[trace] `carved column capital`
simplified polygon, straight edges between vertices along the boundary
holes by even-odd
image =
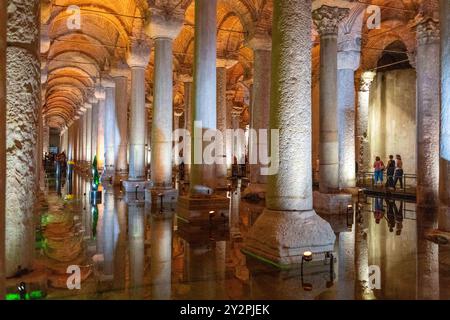
[[[312,12],[313,21],[318,31],[321,36],[328,35],[337,35],[339,23],[347,16],[349,12],[348,8],[333,7],[325,5],[323,5],[317,9]]]
[[[365,71],[367,72],[363,72],[360,79],[359,90],[359,91],[364,92],[368,92],[370,89],[370,87],[376,75],[376,72],[372,71]]]
[[[260,35],[258,34],[254,36],[247,42],[247,46],[251,48],[254,51],[260,50],[267,51],[271,51],[272,49],[272,41],[271,37],[267,34],[268,35]]]
[[[428,44],[437,43],[440,41],[440,30],[439,21],[435,20],[429,16],[424,18],[420,18],[418,23],[416,25],[416,35],[417,41],[419,46]]]
[[[146,68],[148,64],[150,59],[151,49],[149,44],[147,40],[141,39],[136,39],[138,38],[132,40],[128,54],[127,58],[127,62],[130,68]]]
[[[154,39],[163,38],[167,38],[172,40],[176,38],[179,34],[183,26],[184,22],[184,10],[175,10],[175,12],[168,12],[160,8],[153,7],[149,9],[149,13],[148,18],[146,22],[145,31],[147,35]]]

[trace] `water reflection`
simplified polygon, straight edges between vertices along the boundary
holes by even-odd
[[[392,199],[370,198],[356,207],[355,220],[344,215],[327,217],[337,236],[332,266],[330,259],[322,265],[305,264],[302,278],[301,269],[282,271],[241,254],[242,238],[264,208],[264,203],[251,203],[240,200],[240,185],[236,184],[231,192],[230,220],[191,226],[176,219],[176,214],[167,208],[162,210],[145,202],[143,195],[123,194],[119,189],[106,186],[103,191],[103,203],[92,207],[89,202],[90,182],[76,174],[72,181],[75,200],[66,202],[58,196],[58,188],[52,188],[53,192],[49,192],[51,223],[47,224],[44,234],[48,240],[48,248],[44,250],[48,267],[56,275],[49,289],[49,298],[68,297],[94,299],[370,299],[437,299],[450,297],[450,256],[448,247],[441,247],[425,239],[427,230],[436,227],[436,212],[418,208],[412,203]],[[64,286],[66,276],[63,271],[73,262],[87,268],[83,275],[82,290],[69,292]],[[374,288],[373,277],[369,276],[370,266],[378,266],[381,273],[379,288]],[[64,241],[71,246],[58,246],[55,237]]]

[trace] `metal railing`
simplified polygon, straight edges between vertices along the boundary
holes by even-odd
[[[375,183],[374,172],[359,172],[357,175],[357,183],[358,187],[375,188]],[[402,178],[403,188],[397,189],[398,190],[403,190],[404,193],[409,188],[415,188],[416,186],[416,178],[417,178],[415,174],[403,174]],[[387,177],[385,172],[383,175],[383,186],[385,186],[387,181]]]

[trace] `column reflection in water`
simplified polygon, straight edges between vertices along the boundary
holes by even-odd
[[[231,201],[229,218],[230,220],[230,234],[233,239],[239,238],[243,237],[241,236],[240,227],[240,211],[241,189],[241,181],[242,180],[238,179],[237,186],[235,190],[231,191]]]
[[[373,298],[373,293],[369,286],[369,263],[368,240],[368,219],[372,218],[362,211],[356,215],[355,224],[355,273],[356,277],[355,286],[355,299],[366,299]]]
[[[145,227],[144,204],[143,202],[134,201],[127,201],[128,207],[128,225],[129,245],[129,261],[130,277],[129,275],[130,298],[138,299],[143,297],[144,266],[144,253]]]
[[[437,228],[437,224],[438,210],[436,209],[417,207],[417,258],[417,293],[416,298],[422,300],[435,300],[440,298],[439,290],[439,245],[426,239],[427,232]]]
[[[117,290],[123,290],[125,287],[126,263],[127,241],[127,207],[126,203],[121,194],[115,196],[115,205],[117,214],[118,228],[118,232],[115,252],[114,263],[114,288]]]
[[[108,186],[104,191],[104,199],[103,224],[102,228],[103,236],[103,274],[107,280],[112,280],[114,277],[114,254],[115,252],[118,234],[118,228],[117,213],[114,204],[114,193],[112,187]]]
[[[161,300],[166,300],[171,298],[171,287],[172,257],[172,219],[162,216],[163,217],[153,216],[152,218],[151,231],[151,279],[152,283],[151,288],[151,295],[152,299]]]
[[[337,299],[354,299],[354,291],[355,283],[354,285],[355,271],[355,234],[353,228],[351,231],[339,233],[338,251],[338,266],[335,265],[335,271],[337,268],[337,281],[335,285],[337,286]]]

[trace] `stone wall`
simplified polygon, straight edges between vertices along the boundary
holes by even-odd
[[[371,88],[369,104],[369,128],[368,132],[370,147],[370,157],[369,170],[372,170],[372,164],[376,156],[380,156],[386,164],[389,154],[400,154],[403,160],[405,173],[412,174],[416,174],[416,73],[414,69],[407,69],[405,70],[394,70],[383,72],[378,72]]]

